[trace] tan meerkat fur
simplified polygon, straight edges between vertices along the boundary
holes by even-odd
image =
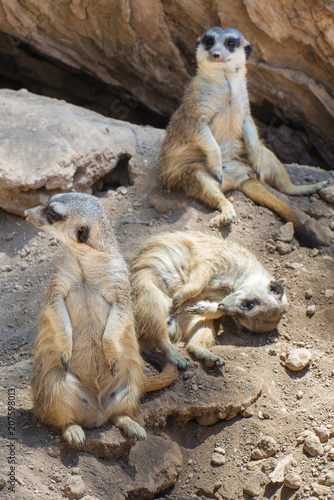
[[[55,267],[45,301],[39,316],[37,335],[34,346],[32,389],[35,414],[42,422],[62,429],[64,439],[79,446],[84,442],[85,436],[82,426],[89,428],[98,426],[109,420],[129,435],[144,439],[147,432],[133,419],[142,391],[160,388],[168,384],[158,384],[156,379],[161,376],[152,377],[152,387],[143,372],[143,364],[135,332],[128,268],[118,249],[113,231],[104,213],[101,203],[92,196],[80,193],[56,194],[44,205],[25,211],[26,220],[45,230],[66,244],[68,248]]]
[[[301,186],[293,185],[284,167],[272,152],[263,145],[260,139],[250,111],[246,77],[246,60],[251,50],[251,45],[239,31],[229,28],[224,29],[215,27],[208,30],[199,38],[196,52],[197,72],[186,89],[180,105],[172,117],[159,156],[163,184],[170,189],[181,189],[189,196],[202,201],[212,208],[221,212],[214,222],[222,225],[231,222],[236,214],[233,206],[223,193],[238,188],[254,201],[276,211],[284,220],[291,221],[294,225],[296,235],[305,246],[315,246],[294,211],[265,188],[258,179],[289,195],[299,195],[315,193],[327,184],[327,181]]]
[[[268,332],[276,327],[287,308],[287,302],[283,287],[272,278],[251,252],[237,244],[213,236],[195,232],[179,232],[172,233],[161,233],[152,237],[145,243],[131,263],[131,274],[134,310],[140,342],[150,347],[156,347],[162,351],[170,361],[182,368],[188,367],[187,360],[180,354],[172,342],[182,341],[186,343],[186,347],[197,359],[203,359],[208,366],[221,365],[223,360],[208,351],[215,341],[214,320],[224,315],[232,316],[242,325],[256,332]]]

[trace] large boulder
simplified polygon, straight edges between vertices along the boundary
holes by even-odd
[[[129,164],[129,169],[135,176],[135,165],[130,163],[134,161],[142,143],[148,148],[158,151],[163,131],[149,127],[142,127],[104,117],[87,109],[71,105],[63,101],[35,95],[23,90],[17,92],[9,90],[0,90],[0,106],[2,118],[0,126],[0,207],[15,214],[22,215],[25,209],[46,202],[52,194],[65,191],[78,191],[90,193],[96,181],[106,176],[119,165],[125,167]]]
[[[198,0],[195,5],[188,0],[168,2],[150,0],[104,1],[74,0],[70,2],[53,2],[49,0],[37,3],[33,0],[26,0],[23,5],[19,0],[0,0],[0,30],[9,34],[11,42],[15,47],[16,41],[13,35],[28,43],[40,52],[94,76],[111,85],[125,89],[139,102],[146,104],[149,108],[163,115],[168,115],[174,110],[194,67],[194,47],[198,36],[210,26],[231,26],[241,30],[253,45],[254,51],[249,63],[249,88],[252,101],[266,109],[273,107],[282,113],[283,122],[291,120],[304,128],[322,156],[328,163],[334,166],[334,138],[331,132],[334,124],[334,87],[333,83],[334,45],[333,7],[331,2],[297,0],[292,3],[287,0],[237,0],[233,2],[218,1],[210,5],[204,0]]]

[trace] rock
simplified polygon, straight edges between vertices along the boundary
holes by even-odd
[[[195,9],[190,1],[170,3],[142,0],[132,3],[118,1],[87,4],[86,0],[64,3],[47,3],[37,9],[35,0],[27,0],[23,7],[19,0],[1,1],[0,30],[29,44],[33,50],[94,76],[107,84],[121,89],[121,95],[129,96],[132,104],[141,103],[163,116],[168,116],[175,107],[189,78],[189,72],[193,70],[195,41],[205,29],[213,25],[225,25],[228,19],[252,42],[254,52],[248,63],[248,84],[252,101],[259,106],[265,106],[266,101],[281,114],[304,128],[324,159],[333,166],[333,82],[334,50],[332,42],[332,18],[331,3],[319,2],[311,9],[305,9],[305,2],[298,0],[292,4],[289,0],[247,0],[242,9],[233,2],[224,2],[218,5],[199,0]],[[130,106],[120,99],[116,99],[112,106],[121,107],[126,120]],[[38,123],[30,123],[28,129],[32,135],[38,134]],[[15,45],[15,51],[22,55],[20,43]],[[175,21],[184,18],[186,12],[186,22],[182,23]]]
[[[291,244],[285,243],[281,241],[277,241],[276,245],[276,249],[277,251],[280,255],[284,255],[290,253],[292,253],[291,252],[293,248]]]
[[[293,455],[289,454],[280,459],[273,471],[268,474],[269,479],[274,483],[283,483],[285,475],[286,470],[289,466],[290,467],[293,462]]]
[[[299,390],[296,395],[296,398],[300,400],[301,398],[302,400],[303,394],[304,393],[300,390]]]
[[[334,221],[330,221],[329,225],[329,229],[332,231],[334,231]]]
[[[326,201],[329,203],[334,203],[334,185],[332,184],[328,186],[319,191],[319,195]]]
[[[275,235],[275,239],[280,241],[283,242],[288,243],[292,241],[294,234],[294,230],[293,225],[290,221],[279,228]]]
[[[311,353],[308,349],[304,348],[300,348],[294,349],[288,352],[285,362],[286,367],[293,371],[297,371],[301,370],[307,366],[310,362],[312,357]]]
[[[7,478],[5,474],[1,473],[0,474],[0,490],[4,489],[7,483]]]
[[[334,460],[334,447],[332,448],[328,451],[328,457],[332,460]]]
[[[24,92],[0,89],[1,111],[6,120],[2,120],[0,126],[0,135],[7,138],[0,143],[1,162],[0,169],[0,206],[10,212],[21,215],[25,209],[45,202],[53,193],[74,190],[90,193],[95,182],[109,174],[117,166],[120,161],[128,163],[129,175],[135,176],[135,160],[139,143],[158,151],[164,132],[150,127],[140,127],[101,116],[92,111],[69,104],[65,102]],[[29,132],[33,123],[38,123],[37,131],[32,136]],[[121,192],[127,189],[122,185]]]
[[[305,297],[306,299],[310,299],[313,295],[313,290],[311,289],[309,289],[305,291]]]
[[[309,234],[319,245],[323,246],[327,246],[331,245],[331,243],[333,236],[331,231],[328,227],[323,228],[318,221],[313,218],[309,218],[305,223],[305,227]]]
[[[333,486],[334,484],[334,469],[333,469],[329,471],[325,474],[325,479],[324,484],[327,486]]]
[[[96,497],[89,495],[82,497],[82,499],[80,500],[101,500]]]
[[[334,290],[332,289],[329,289],[325,290],[325,299],[327,300],[331,299],[334,295]]]
[[[328,441],[330,437],[330,430],[326,427],[323,424],[322,426],[316,427],[314,429],[315,434],[317,435],[321,443]]]
[[[284,485],[289,488],[292,489],[296,490],[299,489],[302,483],[300,475],[298,473],[290,471],[285,477],[284,480]]]
[[[303,450],[306,452],[310,455],[313,456],[323,455],[324,452],[322,444],[321,444],[319,439],[315,434],[311,434],[305,438]]]
[[[69,478],[66,482],[63,493],[64,496],[70,499],[80,499],[84,496],[85,490],[85,485],[81,476],[75,475]]]
[[[262,492],[262,488],[260,484],[255,480],[249,480],[246,484],[243,489],[244,492],[252,498],[259,496]]]
[[[50,457],[57,458],[60,456],[60,449],[58,447],[54,446],[50,446],[47,450],[46,449],[47,453]]]
[[[225,455],[226,452],[224,448],[220,447],[215,447],[214,452],[217,453],[222,454],[220,455]]]
[[[226,459],[224,455],[220,454],[221,453],[214,452],[211,458],[211,464],[213,465],[220,466],[225,464],[226,463]]]
[[[219,417],[213,412],[197,417],[196,416],[197,423],[203,426],[208,426],[213,425],[219,421]]]
[[[315,314],[316,308],[316,306],[315,305],[311,305],[307,307],[306,311],[307,315],[311,316]]]
[[[276,441],[271,437],[269,436],[263,436],[259,441],[257,444],[256,448],[251,452],[251,458],[256,460],[270,457],[276,453],[278,449]]]

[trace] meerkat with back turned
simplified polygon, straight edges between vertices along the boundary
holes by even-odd
[[[215,236],[194,232],[179,232],[172,233],[160,233],[150,238],[143,246],[131,263],[131,274],[134,310],[140,342],[150,347],[158,347],[169,360],[181,368],[187,368],[188,362],[178,351],[172,342],[184,341],[189,352],[199,359],[203,359],[208,366],[223,364],[221,359],[209,351],[215,340],[215,327],[214,320],[224,315],[232,316],[237,322],[255,332],[267,332],[274,329],[287,309],[287,302],[282,285],[278,284],[249,251],[239,245]]]
[[[53,196],[47,204],[25,211],[26,220],[45,230],[69,246],[54,270],[44,304],[39,316],[37,336],[35,341],[32,386],[35,414],[42,422],[62,429],[64,438],[70,443],[81,445],[86,437],[81,426],[89,428],[102,425],[105,421],[110,420],[129,435],[145,439],[146,432],[133,418],[142,392],[162,388],[175,379],[175,369],[147,380],[143,372],[143,364],[134,327],[134,322],[127,265],[119,252],[113,231],[104,213],[101,203],[92,196],[80,193],[68,193]]]
[[[231,222],[236,215],[233,206],[223,193],[237,188],[254,201],[275,211],[285,220],[293,223],[296,235],[304,246],[314,246],[314,242],[307,234],[296,213],[281,200],[265,189],[260,180],[288,195],[301,195],[315,193],[325,186],[328,180],[309,185],[293,185],[284,167],[272,152],[262,144],[250,112],[246,78],[246,61],[251,51],[251,45],[240,32],[234,29],[214,27],[206,31],[198,40],[198,45],[196,50],[197,72],[187,88],[180,105],[172,117],[159,156],[163,184],[170,189],[182,189],[188,196],[201,200],[212,208],[221,211],[215,222],[221,225]]]

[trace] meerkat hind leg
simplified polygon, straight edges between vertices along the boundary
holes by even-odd
[[[211,223],[219,226],[229,224],[236,216],[234,208],[232,204],[224,195],[221,189],[219,182],[214,179],[211,174],[200,167],[193,170],[189,175],[189,177],[184,184],[184,189],[188,195],[203,202],[209,206],[209,207],[220,211],[221,213],[212,219]],[[224,190],[224,178],[223,176],[222,187]]]
[[[195,326],[194,333],[190,340],[186,346],[190,353],[191,353],[198,359],[203,360],[208,367],[219,366],[224,366],[224,361],[219,357],[210,352],[207,348],[212,346],[215,342],[214,337],[214,329],[212,321],[201,321]]]
[[[141,425],[134,421],[131,417],[124,415],[118,415],[111,418],[112,423],[120,429],[124,431],[128,436],[133,436],[141,440],[145,439],[147,435],[145,429]]]
[[[81,426],[77,425],[69,425],[63,432],[63,437],[69,444],[73,444],[81,447],[85,440],[85,434]]]

